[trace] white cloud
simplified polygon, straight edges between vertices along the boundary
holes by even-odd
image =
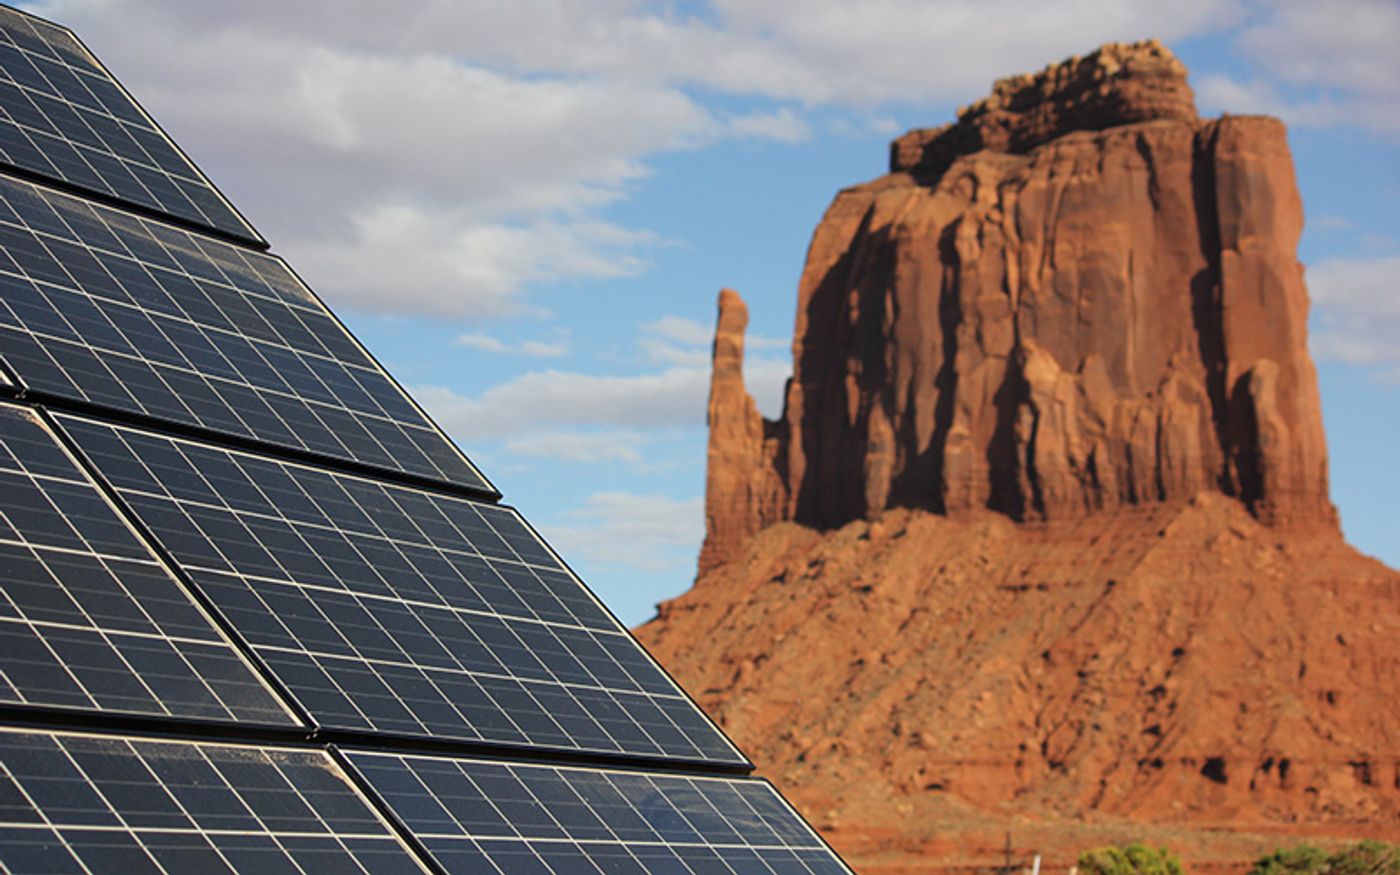
[[[976,97],[999,75],[1028,70],[1107,40],[1157,36],[1168,41],[1243,25],[1239,44],[1258,61],[1261,79],[1207,78],[1198,85],[1206,103],[1274,111],[1301,124],[1355,123],[1400,131],[1400,9],[1383,0],[1348,0],[1341,13],[1331,4],[1292,2],[1258,7],[1239,0],[1039,2],[1035,0],[869,0],[716,0],[694,8],[641,0],[404,0],[388,14],[379,0],[249,0],[239,4],[117,0],[45,0],[36,10],[73,25],[187,147],[210,167],[235,200],[332,303],[371,311],[419,313],[478,320],[528,312],[530,287],[567,280],[629,276],[645,270],[654,235],[603,220],[600,211],[645,183],[653,156],[730,137],[758,137],[789,142],[809,138],[816,106],[831,130],[893,128],[884,108]]]
[[[638,494],[622,492],[602,492],[589,495],[580,506],[566,513],[564,523],[542,526],[543,533],[563,554],[577,557],[599,566],[615,566],[650,572],[690,570],[695,548],[703,535],[703,502],[700,498],[678,499],[658,494]]]
[[[478,332],[460,335],[454,342],[472,349],[489,352],[504,353],[516,351],[514,347],[495,337],[487,334]]]
[[[713,329],[695,320],[674,315],[665,315],[641,326],[642,333],[688,345],[709,345],[713,338]]]
[[[640,326],[639,345],[651,361],[676,365],[709,366],[714,329],[695,320],[674,315],[666,315]],[[789,348],[789,340],[749,334],[745,339],[745,346],[749,351]],[[766,373],[767,363],[758,364],[759,371]]]
[[[614,430],[590,432],[574,430],[552,430],[523,436],[509,440],[505,445],[507,451],[518,456],[549,459],[581,464],[593,464],[617,462],[635,464],[644,461],[640,448],[648,442],[647,435],[632,431],[618,431]]]
[[[464,0],[408,0],[395,4],[392,17],[372,0],[301,0],[295,5],[258,0],[235,4],[193,4],[166,0],[137,6],[105,0],[48,0],[41,9],[65,20],[97,22],[119,14],[132,18],[132,26],[195,37],[210,31],[297,34],[358,51],[391,54],[422,52],[467,58],[496,69],[574,75],[798,101],[863,106],[885,102],[918,102],[980,94],[994,77],[1048,62],[1108,40],[1138,39],[1151,34],[1167,41],[1228,26],[1240,19],[1243,4],[1237,0],[1182,0],[1171,4],[1134,0],[1109,4],[1088,0],[1046,4],[1032,0],[876,0],[855,4],[833,0],[717,0],[692,12],[641,0]]]
[[[1300,127],[1326,127],[1344,125],[1368,127],[1380,131],[1393,130],[1400,133],[1400,121],[1375,106],[1360,107],[1355,100],[1316,93],[1305,96],[1288,93],[1269,80],[1257,78],[1243,81],[1221,74],[1202,76],[1195,89],[1199,107],[1207,114],[1226,112],[1241,114],[1260,114],[1278,117],[1290,125]]]
[[[1130,40],[1152,35],[1167,40],[1221,28],[1237,17],[1240,4],[1226,0],[1186,0],[1178,3],[1124,2],[1105,4],[1091,0],[1073,0],[1052,4],[1020,0],[948,0],[936,4],[919,0],[873,0],[857,3],[792,0],[719,0],[714,5],[722,23],[728,63],[713,63],[707,84],[739,92],[758,87],[768,95],[793,98],[809,103],[831,102],[867,108],[885,102],[922,102],[980,95],[996,77],[1042,65],[1109,40]]]
[[[1400,8],[1383,0],[1348,0],[1340,13],[1330,4],[1291,2],[1261,6],[1233,0],[1034,2],[1030,0],[877,0],[856,4],[827,0],[717,0],[693,9],[644,0],[404,0],[389,15],[378,0],[251,1],[235,4],[118,0],[45,0],[36,10],[74,25],[186,147],[207,164],[230,194],[331,303],[365,310],[481,320],[530,312],[530,287],[574,279],[606,279],[644,272],[655,236],[602,219],[602,211],[646,182],[652,157],[734,136],[791,142],[809,138],[817,106],[828,130],[893,129],[885,110],[979,96],[997,76],[1033,68],[1104,41],[1155,35],[1168,41],[1242,25],[1239,43],[1259,64],[1253,80],[1210,75],[1197,84],[1205,104],[1275,112],[1299,124],[1353,123],[1400,134]],[[657,348],[658,360],[693,365],[695,354]]]
[[[511,43],[525,52],[509,64],[483,35],[494,31],[508,43],[546,21],[571,28],[572,38],[586,41],[586,32],[629,4],[580,6],[562,23],[542,5],[403,3],[387,15],[382,4],[358,3],[239,4],[137,3],[114,0],[51,0],[37,10],[73,26],[331,304],[371,311],[428,314],[475,321],[529,311],[528,287],[546,282],[626,276],[644,269],[653,234],[601,220],[598,213],[648,176],[647,158],[667,151],[696,147],[727,136],[792,138],[801,135],[801,119],[787,111],[724,118],[661,77],[560,72],[537,42]]]
[[[495,336],[482,332],[470,332],[458,336],[454,342],[459,345],[479,351],[506,354],[514,354],[540,358],[555,358],[565,356],[569,351],[569,343],[562,339],[552,341],[526,340],[514,343],[508,343]]]
[[[670,365],[701,367],[708,365],[712,359],[710,349],[688,347],[672,343],[653,337],[639,339],[639,345],[650,361]]]
[[[1308,269],[1307,279],[1314,305],[1314,331],[1310,347],[1321,360],[1333,360],[1374,369],[1377,375],[1388,381],[1400,381],[1400,266],[1400,255],[1369,258],[1337,258],[1324,261]]]
[[[1308,225],[1319,230],[1332,231],[1347,231],[1355,228],[1355,224],[1345,217],[1332,214],[1322,214],[1308,220]]]
[[[726,122],[730,133],[739,137],[763,139],[791,143],[801,142],[811,138],[811,130],[806,121],[788,107],[772,112],[756,112],[732,117]]]
[[[551,426],[593,426],[645,429],[703,427],[709,379],[709,367],[669,367],[659,371],[628,375],[596,375],[550,369],[524,373],[472,397],[443,386],[423,385],[410,388],[413,394],[443,427],[463,440],[506,439]],[[771,416],[791,368],[785,361],[759,360],[746,363],[746,383],[762,409]]]
[[[1400,91],[1400,58],[1395,49],[1400,40],[1400,7],[1390,0],[1329,0],[1328,4],[1303,0],[1281,0],[1270,5],[1271,14],[1245,28],[1238,42],[1262,65],[1282,79],[1295,82],[1325,85],[1365,92],[1394,94]]]
[[[865,137],[871,135],[894,137],[901,133],[904,129],[896,119],[883,115],[869,115],[850,117],[842,115],[833,117],[826,121],[825,128],[831,134],[842,137]]]
[[[1260,114],[1280,116],[1291,112],[1291,107],[1276,93],[1272,84],[1263,80],[1242,81],[1232,76],[1221,74],[1211,74],[1195,78],[1193,87],[1198,105],[1203,113],[1210,114],[1229,112],[1239,114]]]
[[[1325,4],[1303,0],[1284,0],[1266,6],[1267,12],[1245,26],[1238,39],[1239,46],[1269,78],[1242,84],[1223,81],[1210,81],[1202,93],[1210,105],[1234,108],[1221,100],[1233,90],[1253,111],[1265,110],[1297,125],[1317,126],[1350,125],[1393,137],[1400,136],[1400,46],[1400,6],[1390,0],[1334,0]]]
[[[650,361],[669,365],[701,368],[709,365],[711,358],[712,330],[697,321],[674,315],[665,315],[640,327],[639,347]]]
[[[510,437],[542,426],[575,425],[644,428],[703,426],[709,373],[707,369],[675,367],[649,373],[622,376],[586,374],[549,369],[524,373],[471,398],[444,387],[421,386],[413,392],[443,427],[466,439]]]
[[[340,304],[371,312],[434,314],[476,321],[534,311],[522,295],[527,283],[568,278],[610,278],[637,274],[646,263],[636,252],[653,238],[645,232],[634,232],[593,220],[573,221],[539,220],[523,227],[476,219],[466,211],[450,209],[434,210],[406,204],[380,204],[365,212],[351,212],[349,231],[292,241],[296,263],[310,281]]]

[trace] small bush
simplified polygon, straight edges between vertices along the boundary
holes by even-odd
[[[1290,848],[1281,848],[1269,855],[1257,860],[1249,875],[1311,875],[1318,872],[1326,863],[1328,856],[1327,852],[1310,845],[1305,844]]]
[[[1164,848],[1152,848],[1139,844],[1134,844],[1125,848],[1115,847],[1106,847],[1082,853],[1078,860],[1078,868],[1083,875],[1182,875],[1181,860]]]
[[[1400,848],[1373,841],[1364,841],[1331,854],[1312,846],[1304,845],[1278,850],[1256,862],[1249,875],[1400,875]]]

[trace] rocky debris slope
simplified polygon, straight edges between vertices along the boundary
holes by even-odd
[[[1110,46],[1033,75],[1004,80],[950,126],[897,139],[888,176],[840,192],[815,233],[800,286],[792,378],[780,420],[764,421],[742,384],[745,305],[733,291],[721,293],[710,405],[707,534],[695,589],[666,605],[638,634],[864,874],[925,872],[1000,863],[1008,832],[1066,865],[1075,850],[1100,841],[1146,838],[1177,846],[1197,868],[1230,867],[1293,836],[1400,836],[1400,575],[1344,544],[1330,500],[1316,380],[1306,345],[1307,294],[1295,252],[1302,216],[1283,125],[1264,117],[1197,120],[1182,66],[1157,42]]]
[[[1350,835],[1400,838],[1400,576],[1324,532],[1285,534],[1263,525],[1234,500],[1207,492],[1192,501],[1098,514],[1075,520],[1022,525],[986,510],[950,517],[901,509],[824,534],[789,522],[766,529],[637,631],[642,639],[861,874],[930,872],[1000,863],[1007,831],[1024,853],[1067,867],[1077,850],[1106,841],[1151,838],[1183,852],[1195,872],[1208,863],[1240,863],[1294,837]],[[1221,833],[1243,834],[1220,850]]]
[[[1306,346],[1307,295],[1296,253],[1303,216],[1283,124],[1267,117],[1197,119],[1182,65],[1156,42],[1110,46],[1028,77],[1009,78],[947,128],[909,133],[894,143],[891,174],[840,192],[815,232],[799,287],[793,375],[779,422],[763,423],[750,414],[737,363],[720,357],[729,375],[714,382],[704,568],[723,560],[755,531],[786,519],[826,529],[898,506],[948,512],[989,507],[1019,520],[1065,518],[1123,506],[1182,501],[1206,489],[1239,498],[1264,522],[1333,524],[1316,378]],[[723,299],[721,344],[741,350],[727,325],[740,323],[737,298]]]

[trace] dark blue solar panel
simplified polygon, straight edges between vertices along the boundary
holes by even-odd
[[[132,714],[296,726],[290,714],[124,522],[33,413],[21,408],[0,404],[0,702]]]
[[[280,260],[22,182],[0,178],[0,355],[30,390],[390,470],[484,490],[490,485]]]
[[[256,875],[394,875],[426,872],[326,753],[320,751],[143,740],[107,736],[0,730],[0,870],[13,875],[185,875],[241,872]]]
[[[349,750],[347,758],[442,867],[452,875],[495,871],[569,875],[580,873],[722,873],[728,875],[851,875],[841,862],[766,782],[757,781],[401,755]]]
[[[0,160],[17,168],[181,219],[260,245],[262,239],[89,52],[69,30],[0,5]]]
[[[519,745],[741,764],[746,761],[510,509],[65,415],[58,420],[125,502],[322,726]]]

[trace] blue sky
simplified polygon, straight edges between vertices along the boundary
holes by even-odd
[[[748,381],[763,411],[777,414],[799,274],[810,233],[837,189],[883,173],[889,139],[908,128],[942,124],[999,76],[1032,70],[1108,41],[1160,37],[1187,63],[1203,114],[1269,112],[1287,120],[1308,222],[1300,250],[1314,298],[1312,348],[1319,365],[1335,500],[1352,543],[1400,567],[1400,456],[1400,111],[1400,3],[1390,0],[1311,3],[1198,0],[1123,2],[716,0],[707,4],[618,0],[317,0],[217,3],[49,0],[31,7],[74,28],[237,205],[629,625],[647,619],[654,604],[689,587],[701,535],[708,343],[717,289],[736,287],[751,305]]]

